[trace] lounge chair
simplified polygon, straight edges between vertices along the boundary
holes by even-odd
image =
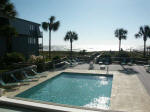
[[[28,79],[30,79],[34,80],[35,79],[37,80],[41,77],[37,76],[32,76],[28,75],[25,71],[22,71],[23,75]]]
[[[94,68],[93,64],[95,63],[91,62],[90,61],[89,68],[90,69],[94,69]]]
[[[126,60],[125,57],[121,63],[121,65],[125,65],[126,64]]]
[[[74,67],[79,63],[77,63],[72,60],[68,60],[69,64],[70,62],[70,67]]]
[[[99,65],[102,65],[104,63],[101,61],[100,60]]]
[[[133,60],[129,60],[131,61],[127,63],[129,64],[127,65],[132,66],[133,62]]]
[[[107,58],[105,62],[105,65],[109,65],[109,59]]]
[[[145,67],[146,71],[150,73],[150,67],[146,67],[146,69]]]
[[[64,69],[65,69],[69,67],[70,64],[68,62],[64,61],[63,63],[62,61],[63,65],[63,66],[59,68]]]
[[[47,77],[48,74],[45,74],[41,73],[43,74],[38,73],[33,69],[30,70],[36,75],[34,76],[43,77]]]
[[[109,61],[108,63],[106,60],[105,65],[109,65]]]
[[[5,83],[0,77],[0,83],[2,87],[7,88],[12,88],[17,87],[21,85],[20,83]]]
[[[34,81],[30,79],[26,79],[20,80],[15,77],[14,74],[11,73],[10,76],[17,82],[18,82],[26,84],[30,84],[28,82]]]
[[[100,65],[100,69],[103,70],[104,70],[106,66],[104,65]]]

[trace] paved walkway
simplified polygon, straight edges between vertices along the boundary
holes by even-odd
[[[139,65],[127,66],[129,65],[122,65],[124,66],[112,64],[107,66],[109,66],[109,71],[118,71],[124,73],[128,75],[136,74],[144,86],[150,96],[150,73],[147,73],[144,67]],[[88,70],[89,66],[89,64],[81,64],[83,65],[79,65],[75,67],[72,68],[75,69]],[[100,65],[96,64],[94,64],[94,70],[100,70]]]
[[[142,66],[133,66],[134,69],[138,72],[137,75],[140,80],[144,86],[150,96],[150,73],[148,73],[146,72],[144,67]]]
[[[114,64],[112,65],[112,64],[111,65],[108,65],[109,66],[109,71],[118,71],[118,70],[123,70],[122,66],[119,65],[114,65]],[[73,67],[73,69],[88,70],[89,69],[89,64],[83,64]],[[100,65],[99,64],[94,64],[94,70],[100,70]],[[107,65],[106,66],[107,66]]]

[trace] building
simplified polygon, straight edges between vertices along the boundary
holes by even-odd
[[[18,18],[10,19],[7,18],[7,19],[3,17],[0,17],[0,21],[1,21],[5,22],[3,23],[0,22],[0,24],[8,24],[14,27],[16,30],[18,34],[18,36],[16,37],[12,37],[12,42],[11,40],[12,48],[12,52],[18,52],[24,54],[25,57],[29,57],[31,55],[39,55],[39,50],[42,50],[43,48],[43,35],[39,28],[40,24],[29,21],[22,19]],[[0,36],[0,56],[4,55],[5,54],[7,49],[5,48],[7,47],[6,44],[6,37],[4,37]],[[39,40],[41,39],[41,44],[39,44]]]

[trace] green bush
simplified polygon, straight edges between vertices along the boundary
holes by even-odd
[[[37,65],[37,71],[40,72],[44,71],[45,67],[45,61],[43,56],[39,56],[31,55],[28,61],[29,62],[33,64]]]
[[[55,63],[59,63],[61,60],[62,59],[58,56],[56,56],[51,60],[55,62]]]
[[[4,58],[5,63],[8,64],[16,63],[20,62],[24,62],[25,60],[25,58],[23,54],[15,52],[11,53],[7,53],[5,57]]]
[[[130,57],[130,54],[129,53],[124,51],[121,51],[116,53],[116,57],[127,57],[125,58]]]
[[[60,57],[59,56],[55,56],[52,60],[60,60]]]
[[[43,63],[45,62],[44,57],[39,55],[40,56],[31,55],[28,61],[29,62],[34,64]]]

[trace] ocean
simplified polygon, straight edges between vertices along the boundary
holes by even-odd
[[[78,51],[85,50],[89,52],[98,51],[111,51],[109,50],[114,51],[118,51],[118,45],[106,45],[108,46],[104,45],[79,45],[81,46],[77,45],[75,46],[73,46],[73,51]],[[70,46],[64,45],[52,45],[52,51],[70,51]],[[136,46],[136,48],[132,46],[127,46],[127,47],[122,45],[123,50],[129,51],[134,49],[138,49],[139,51],[139,47],[137,48]],[[47,51],[48,51],[49,47],[48,45],[44,45],[44,49],[42,50]]]

